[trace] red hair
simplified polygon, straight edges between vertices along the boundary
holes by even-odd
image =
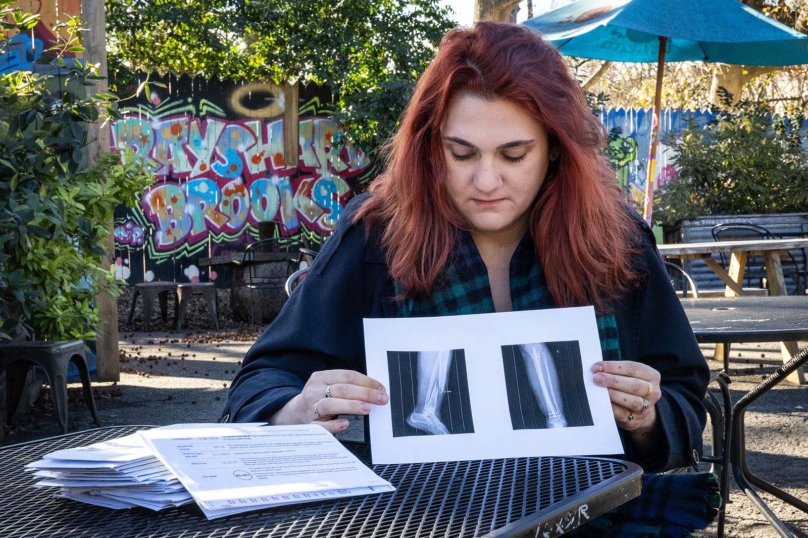
[[[438,53],[419,80],[396,134],[384,147],[388,154],[386,171],[370,185],[371,195],[355,217],[383,228],[382,242],[392,278],[401,284],[403,298],[428,295],[437,276],[447,262],[458,228],[468,229],[468,224],[451,201],[445,185],[446,169],[441,134],[452,99],[463,93],[490,99],[502,99],[515,103],[548,131],[550,146],[559,152],[559,158],[553,162],[530,214],[530,228],[551,295],[558,306],[594,305],[601,311],[640,277],[630,262],[638,250],[638,229],[624,205],[616,180],[603,155],[605,128],[591,112],[576,80],[572,77],[557,50],[536,32],[525,26],[481,21],[471,29],[453,29],[442,39]]]

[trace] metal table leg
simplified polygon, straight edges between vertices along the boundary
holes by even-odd
[[[789,538],[794,536],[752,488],[752,484],[802,511],[808,513],[808,503],[793,496],[752,473],[746,464],[744,416],[747,407],[801,366],[808,361],[808,348],[805,348],[794,356],[792,360],[782,366],[764,381],[756,386],[736,403],[732,411],[732,447],[733,453],[732,462],[733,474],[739,487],[782,536]]]
[[[703,402],[709,414],[713,430],[712,435],[712,454],[702,456],[702,462],[712,463],[711,472],[718,474],[720,479],[719,486],[722,502],[717,521],[717,538],[723,538],[726,516],[726,507],[729,500],[729,480],[731,445],[732,419],[731,413],[732,409],[731,399],[728,386],[730,378],[724,371],[710,379],[710,384],[716,383],[723,399],[720,403],[716,397],[713,390],[708,390]]]

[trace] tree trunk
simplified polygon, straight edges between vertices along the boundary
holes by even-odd
[[[475,7],[474,22],[487,21],[510,22],[513,11],[519,6],[521,0],[475,0]]]
[[[709,98],[710,103],[720,108],[726,108],[719,93],[719,88],[723,88],[732,96],[730,106],[738,102],[741,98],[743,87],[749,82],[757,77],[777,69],[773,67],[751,67],[735,65],[719,64],[715,64],[713,71],[713,75]]]
[[[96,330],[97,335],[96,346],[96,364],[98,381],[118,381],[120,377],[120,370],[118,346],[118,328],[117,299],[104,292],[97,297],[100,322]],[[108,85],[106,78],[108,74],[107,67],[105,20],[105,5],[103,0],[83,0],[81,4],[82,16],[89,30],[83,37],[85,49],[84,58],[86,62],[98,64],[98,72],[104,79],[96,81],[91,91],[98,93],[106,92]],[[87,149],[89,165],[95,163],[100,156],[109,151],[111,145],[109,124],[90,123],[87,138]],[[102,269],[109,270],[114,262],[114,248],[113,221],[105,223],[109,233],[104,244],[105,254],[101,264]]]
[[[778,69],[773,67],[749,67],[720,64],[716,64],[713,74],[709,98],[710,102],[716,106],[724,108],[718,90],[723,86],[732,96],[732,102],[737,103],[741,98],[743,87],[749,82],[757,77]],[[763,12],[764,8],[769,8],[766,15],[781,23],[804,33],[808,30],[808,2],[802,2],[797,10],[787,9],[785,0],[779,0],[773,5],[769,0],[740,0],[746,5],[758,11]],[[779,8],[775,12],[773,8]]]

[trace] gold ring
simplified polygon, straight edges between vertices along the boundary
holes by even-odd
[[[646,398],[652,394],[654,390],[654,387],[652,383],[650,382],[648,382],[648,391],[646,395],[645,394]]]

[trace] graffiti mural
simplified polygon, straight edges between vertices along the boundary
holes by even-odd
[[[626,108],[602,110],[600,117],[610,135],[606,151],[609,160],[616,171],[618,183],[626,195],[626,200],[632,203],[639,213],[643,212],[647,174],[647,162],[649,150],[652,110]],[[655,180],[655,189],[659,190],[676,175],[676,171],[670,162],[675,151],[664,142],[686,127],[690,118],[700,125],[705,125],[714,116],[708,111],[663,110],[660,115],[659,147],[657,153],[657,176]]]
[[[286,105],[281,88],[271,84],[242,84],[173,77],[161,80],[167,88],[152,88],[148,103],[144,98],[134,106],[122,109],[123,117],[112,124],[112,143],[115,148],[127,148],[156,175],[156,183],[142,195],[140,207],[134,210],[119,209],[116,215],[115,235],[119,272],[130,282],[158,279],[183,281],[216,280],[217,274],[198,267],[198,259],[240,251],[259,236],[258,223],[275,222],[283,243],[292,248],[304,242],[319,243],[333,231],[345,204],[371,177],[370,160],[363,150],[343,142],[337,124],[329,118],[330,91],[311,85],[301,88],[299,122],[299,164],[288,167],[284,161],[284,113]]]
[[[36,61],[51,47],[59,43],[59,37],[54,32],[54,28],[61,22],[66,22],[69,16],[79,16],[81,12],[81,0],[60,0],[56,3],[52,0],[20,0],[12,4],[12,8],[19,8],[25,13],[38,14],[41,18],[31,33],[21,34],[10,39],[3,54],[0,54],[0,74],[16,71],[36,71]],[[73,52],[65,52],[64,57],[69,61],[78,55]],[[63,33],[62,38],[67,36]]]

